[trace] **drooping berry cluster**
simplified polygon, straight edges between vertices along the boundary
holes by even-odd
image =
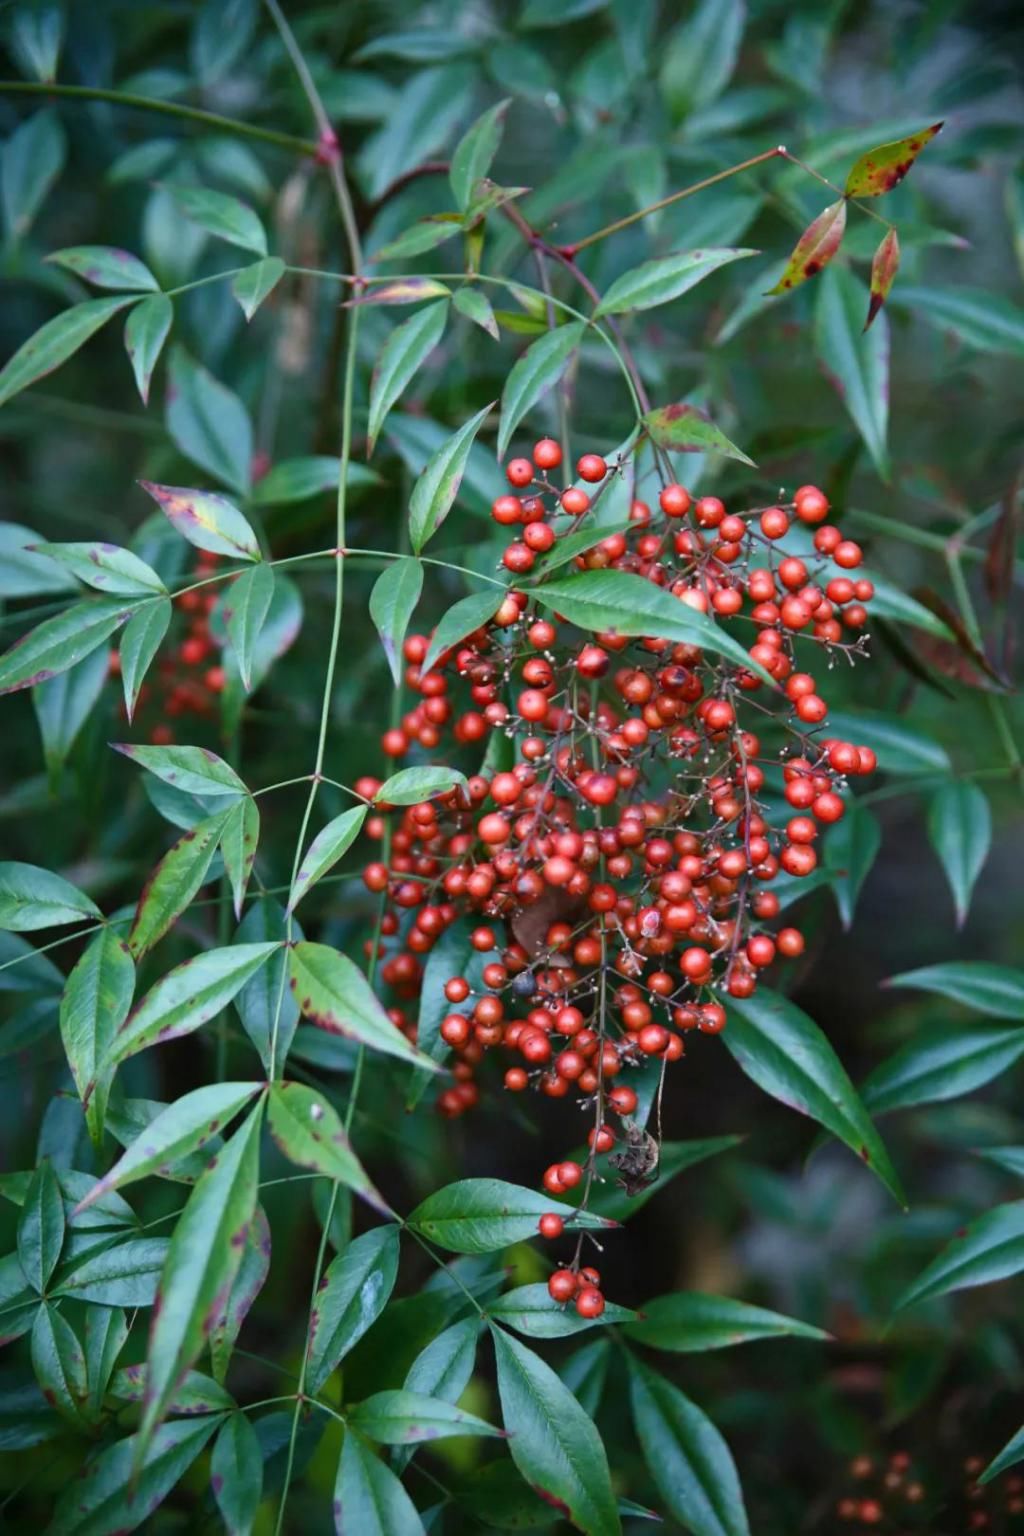
[[[429,638],[414,634],[405,642],[406,682],[419,701],[382,740],[386,754],[401,758],[415,743],[433,753],[449,734],[459,746],[490,740],[488,758],[506,763],[470,777],[467,787],[405,809],[392,826],[389,858],[365,868],[368,888],[387,893],[381,975],[405,1004],[421,989],[423,958],[458,917],[471,919],[470,943],[483,965],[447,980],[441,1038],[455,1053],[454,1084],[439,1095],[440,1111],[455,1116],[478,1101],[477,1070],[488,1050],[505,1054],[504,1088],[581,1098],[595,1114],[585,1161],[553,1163],[542,1181],[552,1195],[591,1185],[597,1157],[617,1144],[605,1115],[633,1116],[641,1099],[623,1078],[646,1063],[679,1060],[688,1032],[718,1033],[727,1023],[721,994],[748,999],[775,956],[798,957],[805,939],[793,925],[770,930],[783,907],[773,882],[814,872],[819,830],[843,817],[846,781],[875,769],[873,751],[826,734],[827,705],[812,674],[795,660],[798,642],[825,660],[862,653],[871,582],[854,576],[862,551],[825,520],[830,506],[820,489],[804,485],[788,503],[730,513],[717,497],[692,498],[681,484],[663,484],[656,508],[633,499],[628,528],[600,536],[573,560],[577,570],[631,572],[729,628],[764,674],[693,644],[572,628],[543,603],[544,555],[599,516],[596,503],[626,468],[589,453],[576,463],[579,483],[559,492],[546,477],[562,461],[559,445],[547,438],[506,468],[512,490],[493,503],[494,521],[516,533],[502,560],[514,579],[536,585],[509,591],[492,620],[421,672]],[[804,556],[781,550],[778,542],[802,527],[814,531]],[[591,1307],[596,1286],[571,1291],[577,1306]],[[380,782],[364,778],[356,787],[369,798]],[[414,1028],[400,1005],[392,1016],[412,1033]],[[386,817],[377,815],[370,830],[382,836]]]

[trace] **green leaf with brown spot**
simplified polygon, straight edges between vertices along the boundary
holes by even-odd
[[[846,200],[841,198],[827,207],[811,222],[798,241],[778,282],[766,293],[775,294],[787,292],[820,273],[834,257],[839,249],[846,228],[847,208]]]
[[[888,142],[870,149],[857,160],[848,175],[845,186],[845,196],[857,198],[880,196],[892,190],[903,180],[922,151],[940,132],[944,124],[940,121],[900,140]]]
[[[89,655],[131,616],[138,604],[129,599],[100,598],[83,601],[44,621],[22,637],[0,657],[0,695],[40,684],[64,672]]]
[[[60,1004],[60,1027],[63,1046],[78,1092],[84,1103],[90,1134],[97,1145],[101,1143],[109,1083],[99,1072],[99,1064],[105,1057],[115,1035],[127,1016],[134,992],[135,968],[132,957],[120,933],[107,927],[92,939],[67,979]]]
[[[387,1217],[393,1214],[370,1180],[354,1152],[337,1111],[322,1094],[311,1088],[295,1082],[277,1082],[271,1086],[267,1107],[268,1128],[281,1151],[292,1163],[319,1173],[351,1189]]]
[[[303,941],[289,951],[290,984],[301,1012],[313,1024],[331,1033],[357,1040],[370,1049],[437,1072],[440,1066],[414,1047],[391,1021],[363,973],[348,957],[326,945]]]
[[[70,1479],[60,1497],[45,1536],[114,1536],[132,1531],[145,1522],[189,1470],[220,1423],[220,1416],[211,1415],[196,1419],[181,1419],[165,1425],[149,1438],[138,1434],[116,1442],[85,1463],[77,1476]]]
[[[715,452],[751,466],[755,463],[724,435],[703,411],[693,404],[675,403],[647,412],[642,419],[648,434],[657,445],[672,452]]]
[[[237,801],[225,812],[219,841],[226,875],[232,890],[235,919],[240,919],[246,892],[253,868],[260,836],[260,813],[255,799],[249,794]]]
[[[233,808],[227,808],[185,831],[153,869],[139,898],[133,923],[127,942],[132,956],[138,960],[167,933],[181,914],[188,908],[205,881],[217,846]]]
[[[352,1241],[325,1271],[311,1314],[308,1344],[308,1390],[317,1394],[347,1353],[379,1317],[391,1295],[397,1276],[401,1232],[396,1224],[375,1228]]]
[[[441,1398],[403,1389],[391,1389],[378,1392],[347,1410],[348,1422],[360,1432],[378,1443],[395,1446],[415,1444],[460,1436],[500,1437],[504,1432],[472,1414],[458,1408]]]

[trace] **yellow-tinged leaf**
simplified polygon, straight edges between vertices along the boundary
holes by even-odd
[[[940,121],[903,139],[882,144],[869,150],[856,161],[847,178],[845,192],[846,197],[870,197],[882,195],[890,191],[902,181],[923,149],[937,136],[944,124]]]
[[[836,254],[842,241],[846,223],[846,201],[840,198],[824,210],[807,228],[797,243],[779,280],[767,293],[774,294],[787,292],[820,273]]]

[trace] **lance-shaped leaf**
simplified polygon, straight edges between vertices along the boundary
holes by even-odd
[[[829,715],[830,727],[843,734],[841,738],[871,747],[877,753],[880,771],[896,774],[952,774],[952,767],[948,754],[942,745],[922,732],[889,715],[875,714],[865,711],[849,715],[836,711]]]
[[[272,601],[275,581],[273,567],[260,561],[236,579],[226,591],[221,606],[225,627],[236,657],[243,686],[248,693],[252,682],[252,665],[254,650]]]
[[[206,880],[211,862],[231,810],[226,809],[206,819],[183,834],[158,863],[150,875],[139,898],[133,923],[127,942],[132,954],[137,960],[158,942],[190,904]]]
[[[21,932],[75,923],[87,918],[102,918],[102,913],[91,899],[62,877],[48,870],[26,863],[12,861],[0,863],[0,929]]]
[[[12,1253],[0,1258],[0,1346],[12,1342],[26,1333],[33,1325],[40,1301],[38,1293],[28,1285],[16,1253]]]
[[[457,769],[428,765],[399,770],[382,783],[374,798],[376,804],[397,806],[414,805],[433,796],[448,794],[453,788],[465,786],[466,776]]]
[[[400,686],[403,674],[402,648],[412,615],[420,598],[424,577],[422,564],[416,559],[403,557],[386,568],[377,579],[371,592],[369,603],[370,615],[379,633],[396,687]]]
[[[889,394],[889,328],[884,312],[867,334],[862,326],[869,299],[863,283],[849,270],[838,266],[827,271],[818,290],[814,334],[818,359],[862,436],[881,478],[887,479],[889,472],[887,437]]]
[[[536,1235],[540,1216],[549,1213],[559,1214],[568,1225],[593,1229],[617,1226],[616,1222],[579,1211],[528,1188],[491,1178],[470,1178],[453,1183],[429,1195],[408,1217],[408,1225],[439,1246],[456,1253],[473,1254],[495,1252]]]
[[[375,252],[369,259],[371,263],[389,262],[421,254],[434,249],[463,231],[463,221],[456,212],[431,216],[418,221]]]
[[[619,1536],[621,1524],[611,1482],[606,1452],[595,1425],[552,1369],[533,1352],[497,1327],[492,1328],[503,1422],[510,1436],[509,1447],[512,1458],[526,1482],[586,1536]]]
[[[307,1378],[308,1390],[317,1394],[343,1358],[379,1316],[391,1295],[397,1275],[399,1255],[399,1228],[394,1224],[373,1229],[352,1241],[330,1265],[324,1274],[310,1317]]]
[[[647,262],[625,273],[613,282],[594,311],[594,317],[652,308],[681,296],[719,268],[738,259],[758,255],[756,250],[724,247],[682,252]]]
[[[467,209],[478,182],[488,173],[503,136],[505,118],[512,98],[505,98],[484,112],[463,135],[452,154],[449,173],[449,180],[458,206],[463,212]]]
[[[32,1175],[19,1216],[17,1231],[17,1255],[25,1280],[37,1293],[43,1293],[60,1257],[65,1235],[65,1218],[63,1198],[57,1176],[49,1159],[44,1159]]]
[[[453,296],[453,305],[460,313],[487,332],[495,340],[499,340],[499,329],[492,305],[486,295],[476,288],[464,286],[456,290]]]
[[[403,1386],[406,1391],[428,1395],[452,1404],[457,1403],[468,1385],[473,1373],[480,1327],[479,1319],[475,1315],[456,1322],[433,1338],[416,1357],[406,1375]],[[412,1448],[395,1451],[392,1464],[400,1473],[415,1453]]]
[[[304,501],[328,491],[337,492],[340,476],[340,459],[330,455],[306,455],[280,461],[258,480],[251,497],[255,505],[286,505]],[[347,467],[346,485],[348,492],[380,484],[380,476],[362,464],[350,462]]]
[[[90,1133],[97,1145],[102,1138],[108,1085],[101,1080],[99,1066],[127,1015],[134,994],[135,968],[131,955],[119,932],[107,927],[92,939],[69,976],[63,992],[60,1008],[60,1029],[65,1052],[79,1095],[86,1102],[86,1112]]]
[[[173,613],[172,603],[168,596],[142,604],[125,627],[120,644],[120,665],[127,718],[132,720],[140,691],[149,667],[152,663],[166,635]]]
[[[114,1065],[148,1046],[191,1033],[217,1014],[280,946],[276,943],[234,944],[211,950],[179,965],[154,986],[125,1022],[115,1037],[105,1065]]]
[[[627,1326],[627,1334],[635,1340],[661,1350],[684,1353],[719,1349],[757,1340],[785,1336],[826,1341],[830,1336],[821,1329],[773,1311],[721,1296],[694,1292],[675,1292],[644,1304],[640,1318]]]
[[[864,330],[869,328],[888,297],[899,268],[900,258],[900,247],[896,228],[892,227],[888,231],[875,251],[871,266],[869,306]]]
[[[825,852],[824,867],[834,875],[831,885],[844,929],[850,929],[861,890],[876,860],[882,841],[881,825],[873,813],[853,800],[848,805],[846,813],[840,822],[830,830]]]
[[[113,247],[87,245],[61,249],[45,257],[45,261],[66,269],[94,286],[105,289],[158,292],[159,283],[144,262],[126,250]]]
[[[25,341],[0,371],[0,406],[31,384],[55,370],[83,346],[85,342],[113,316],[134,300],[131,296],[89,300],[74,306],[50,320]]]
[[[969,908],[973,889],[990,850],[992,833],[990,808],[985,794],[978,785],[966,780],[952,781],[938,790],[930,799],[927,822],[929,838],[943,866],[954,900],[958,927],[962,927]]]
[[[249,1536],[262,1498],[263,1482],[263,1453],[258,1436],[247,1415],[242,1412],[234,1412],[224,1422],[215,1441],[211,1458],[211,1489],[229,1536]]]
[[[167,188],[185,216],[213,235],[241,248],[255,252],[260,257],[267,257],[267,238],[261,222],[253,210],[234,196],[199,187],[172,185]]]
[[[253,429],[250,417],[241,399],[198,362],[181,346],[176,346],[171,353],[165,399],[165,419],[168,432],[181,453],[230,489],[244,496],[250,493],[253,452]]]
[[[146,1393],[140,1433],[144,1445],[163,1417],[183,1376],[196,1358],[221,1313],[239,1267],[256,1200],[259,1170],[260,1109],[258,1105],[196,1184],[174,1230],[161,1276],[148,1347]]]
[[[245,784],[227,762],[208,749],[190,746],[151,747],[132,743],[112,743],[116,750],[160,779],[186,794],[201,796],[239,796],[247,793]]]
[[[150,566],[130,551],[109,543],[93,542],[73,542],[69,543],[40,543],[34,548],[70,569],[77,578],[88,585],[109,594],[150,596],[155,593],[166,593],[164,583]]]
[[[173,323],[174,313],[172,300],[163,294],[154,294],[134,306],[125,322],[124,343],[139,394],[144,404],[148,403],[152,375]]]
[[[384,1215],[390,1216],[392,1212],[372,1183],[352,1149],[338,1113],[322,1094],[311,1088],[295,1082],[278,1082],[271,1086],[267,1106],[268,1128],[281,1151],[292,1163],[315,1171],[354,1191]]]
[[[552,1299],[544,1282],[514,1287],[488,1306],[488,1317],[526,1336],[541,1339],[571,1336],[594,1326],[629,1323],[637,1318],[637,1313],[613,1303],[606,1303],[604,1310],[598,1318],[583,1317],[573,1308],[561,1306]]]
[[[253,901],[235,935],[234,943],[276,942],[279,946],[237,993],[233,1003],[245,1031],[258,1053],[265,1069],[271,1075],[272,1041],[276,1046],[275,1064],[283,1066],[298,1022],[299,1011],[291,990],[287,984],[288,954],[284,940],[302,940],[302,930],[294,918],[288,919],[283,908],[274,898],[264,895]]]
[[[346,1432],[333,1491],[334,1526],[337,1536],[426,1536],[425,1528],[416,1507],[397,1476],[354,1432]]]
[[[912,1304],[963,1289],[995,1282],[1024,1271],[1024,1200],[995,1207],[964,1228],[901,1295],[896,1304],[897,1311]]]
[[[271,1233],[269,1223],[262,1207],[257,1205],[247,1235],[240,1266],[231,1287],[221,1314],[211,1330],[209,1341],[210,1355],[215,1378],[221,1383],[225,1380],[236,1340],[246,1317],[265,1283],[269,1271],[271,1256]]]
[[[220,1383],[200,1372],[188,1371],[174,1393],[168,1412],[177,1416],[193,1416],[233,1411],[236,1402]],[[147,1368],[144,1362],[126,1367],[118,1371],[110,1386],[110,1394],[122,1402],[142,1403],[146,1396]]]
[[[908,306],[927,323],[959,339],[966,345],[985,352],[1004,353],[1019,358],[1024,357],[1024,308],[991,290],[959,286],[955,289],[915,285],[900,287],[899,302]]]
[[[289,897],[288,910],[292,912],[308,890],[332,868],[357,838],[369,809],[365,806],[356,806],[336,817],[323,828],[313,841],[303,858]]]
[[[368,418],[368,453],[372,453],[385,418],[430,353],[438,344],[444,331],[448,312],[447,302],[440,302],[423,307],[392,331],[381,352],[372,374]]]
[[[391,1021],[363,973],[349,958],[328,946],[304,941],[294,946],[289,953],[290,985],[303,1015],[319,1028],[359,1041],[368,1048],[437,1071],[439,1067],[415,1047]]]
[[[986,1484],[1002,1472],[1024,1459],[1024,1427],[1022,1427],[1007,1443],[999,1453],[989,1464],[978,1478],[979,1484]]]
[[[109,674],[109,657],[98,647],[83,662],[32,690],[32,702],[40,732],[49,780],[55,790],[59,785],[61,770],[87,720],[92,716]]]
[[[252,796],[247,795],[234,803],[225,814],[219,840],[226,875],[231,886],[236,920],[240,918],[246,891],[253,869],[260,833],[260,816],[257,804]]]
[[[906,1204],[902,1188],[884,1145],[833,1048],[822,1031],[806,1014],[783,996],[761,987],[751,999],[729,999],[729,1022],[722,1038],[747,1076],[772,1097],[813,1118],[854,1151],[866,1163],[901,1204]]]
[[[130,617],[135,607],[129,599],[95,599],[81,602],[44,621],[21,638],[0,657],[0,695],[45,682],[70,668],[90,654]]]
[[[212,1084],[185,1094],[156,1115],[111,1169],[89,1191],[76,1208],[76,1212],[83,1211],[107,1194],[141,1178],[153,1175],[166,1175],[176,1162],[191,1153],[206,1146],[261,1089],[260,1082],[233,1082]]]
[[[974,1023],[966,1029],[944,1029],[937,1033],[914,1037],[871,1073],[860,1087],[863,1102],[872,1115],[917,1104],[945,1101],[974,1091],[1005,1071],[1024,1054],[1024,1029],[999,1026],[984,1026]]]
[[[221,1421],[219,1416],[211,1415],[196,1419],[181,1419],[165,1425],[145,1441],[141,1433],[119,1441],[86,1463],[61,1494],[45,1536],[114,1536],[115,1532],[128,1533],[146,1522],[195,1461]]]
[[[414,277],[408,277],[371,285],[356,298],[348,301],[348,308],[359,305],[382,306],[396,306],[418,303],[430,298],[450,297],[450,290],[442,283],[433,279]]]
[[[348,1422],[360,1432],[378,1443],[399,1446],[465,1435],[491,1437],[502,1437],[502,1430],[438,1397],[404,1389],[379,1391],[348,1410]]]
[[[642,419],[651,438],[658,446],[673,452],[716,452],[752,466],[754,462],[724,435],[703,411],[689,403],[674,403],[646,413]]]
[[[83,1408],[88,1392],[85,1357],[79,1340],[69,1322],[56,1308],[44,1303],[36,1313],[31,1336],[31,1355],[33,1370],[45,1398],[66,1418],[81,1428],[83,1421]]]
[[[885,143],[869,150],[857,160],[848,175],[845,187],[845,196],[857,198],[879,196],[890,191],[902,181],[923,149],[937,136],[944,124],[940,121],[905,138]]]
[[[132,1238],[97,1252],[92,1250],[81,1260],[68,1262],[56,1276],[52,1294],[80,1301],[129,1308],[153,1306],[157,1290],[157,1283],[169,1246],[168,1239],[162,1238]]]
[[[794,249],[779,280],[767,293],[772,294],[787,292],[820,273],[834,257],[840,246],[846,228],[847,206],[845,199],[840,199],[830,205],[814,219],[801,236]]]
[[[141,486],[157,503],[177,530],[192,544],[204,550],[236,559],[257,560],[261,558],[256,537],[246,519],[230,501],[218,494],[182,487],[175,487],[140,481]]]
[[[87,1410],[94,1419],[100,1416],[105,1395],[118,1358],[128,1337],[128,1325],[123,1309],[116,1307],[93,1307],[86,1310],[84,1345],[88,1389]]]
[[[475,438],[493,407],[492,401],[468,421],[431,456],[416,482],[410,498],[409,517],[410,537],[414,552],[418,554],[445,520],[456,498]]]
[[[946,997],[976,1011],[1002,1018],[1024,1021],[1024,971],[987,962],[949,962],[902,973],[889,979],[885,985],[916,989]]]
[[[646,1465],[668,1511],[692,1536],[749,1536],[749,1526],[738,1476],[728,1446],[710,1419],[680,1390],[630,1355],[628,1361],[633,1422]]]
[[[279,257],[268,257],[246,268],[235,276],[231,284],[231,293],[241,307],[247,321],[251,321],[255,313],[280,281],[286,270],[286,265]]]
[[[424,675],[433,667],[439,658],[489,622],[507,596],[503,589],[493,587],[484,592],[471,594],[459,600],[449,608],[437,625],[430,642],[421,670]]]
[[[584,322],[574,321],[547,333],[532,344],[511,369],[501,396],[501,410],[497,449],[498,459],[503,459],[513,435],[523,418],[563,374],[572,355],[580,344],[585,330]]]

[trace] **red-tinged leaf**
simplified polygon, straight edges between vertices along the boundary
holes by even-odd
[[[189,488],[160,485],[146,481],[139,481],[142,487],[160,507],[174,527],[195,546],[206,551],[235,559],[259,560],[261,556],[256,537],[246,519],[228,499],[218,494]]]
[[[140,896],[127,944],[132,956],[137,960],[162,938],[191,903],[206,880],[211,862],[230,813],[230,807],[206,819],[184,833],[159,862],[148,878]]]
[[[271,1231],[264,1209],[257,1204],[248,1232],[240,1266],[228,1295],[224,1310],[211,1331],[209,1342],[210,1356],[215,1379],[221,1383],[225,1380],[236,1340],[244,1321],[266,1281],[271,1261]]]
[[[78,603],[44,621],[16,641],[0,658],[0,695],[43,683],[65,671],[89,655],[131,616],[137,605],[131,599],[97,598]]]
[[[370,287],[349,302],[347,306],[364,305],[391,306],[418,303],[431,298],[448,297],[450,291],[444,284],[432,279],[409,277]]]
[[[920,153],[940,132],[944,124],[940,121],[903,139],[882,144],[869,150],[856,161],[847,178],[845,192],[846,197],[870,197],[883,195],[898,185],[909,171]]]
[[[144,1443],[141,1434],[123,1439],[86,1461],[79,1476],[71,1480],[63,1490],[46,1536],[113,1536],[114,1532],[127,1533],[142,1525],[185,1474],[221,1422],[223,1416],[211,1415],[198,1419],[182,1419],[166,1425]]]
[[[864,329],[868,330],[888,296],[898,270],[900,259],[900,248],[897,232],[894,226],[884,236],[874,255],[871,269],[869,309]]]
[[[321,1282],[310,1317],[308,1345],[307,1389],[316,1394],[343,1358],[370,1327],[384,1309],[394,1287],[398,1269],[400,1234],[395,1224],[375,1228],[355,1239],[329,1266]]]
[[[713,451],[753,467],[755,463],[725,436],[706,414],[695,405],[684,403],[674,403],[649,411],[642,419],[652,440],[659,446],[674,452],[702,452]]]
[[[226,874],[232,889],[235,920],[240,920],[246,891],[252,873],[260,835],[260,813],[255,799],[247,795],[233,804],[225,815],[220,838],[220,847]]]
[[[787,292],[820,273],[834,257],[840,246],[846,226],[846,201],[839,198],[812,221],[798,241],[779,280],[767,294],[775,294]]]
[[[268,1127],[273,1138],[284,1155],[294,1164],[314,1170],[354,1191],[385,1216],[393,1214],[370,1180],[354,1152],[337,1111],[319,1092],[305,1085],[293,1082],[281,1082],[271,1086],[267,1105]]]

